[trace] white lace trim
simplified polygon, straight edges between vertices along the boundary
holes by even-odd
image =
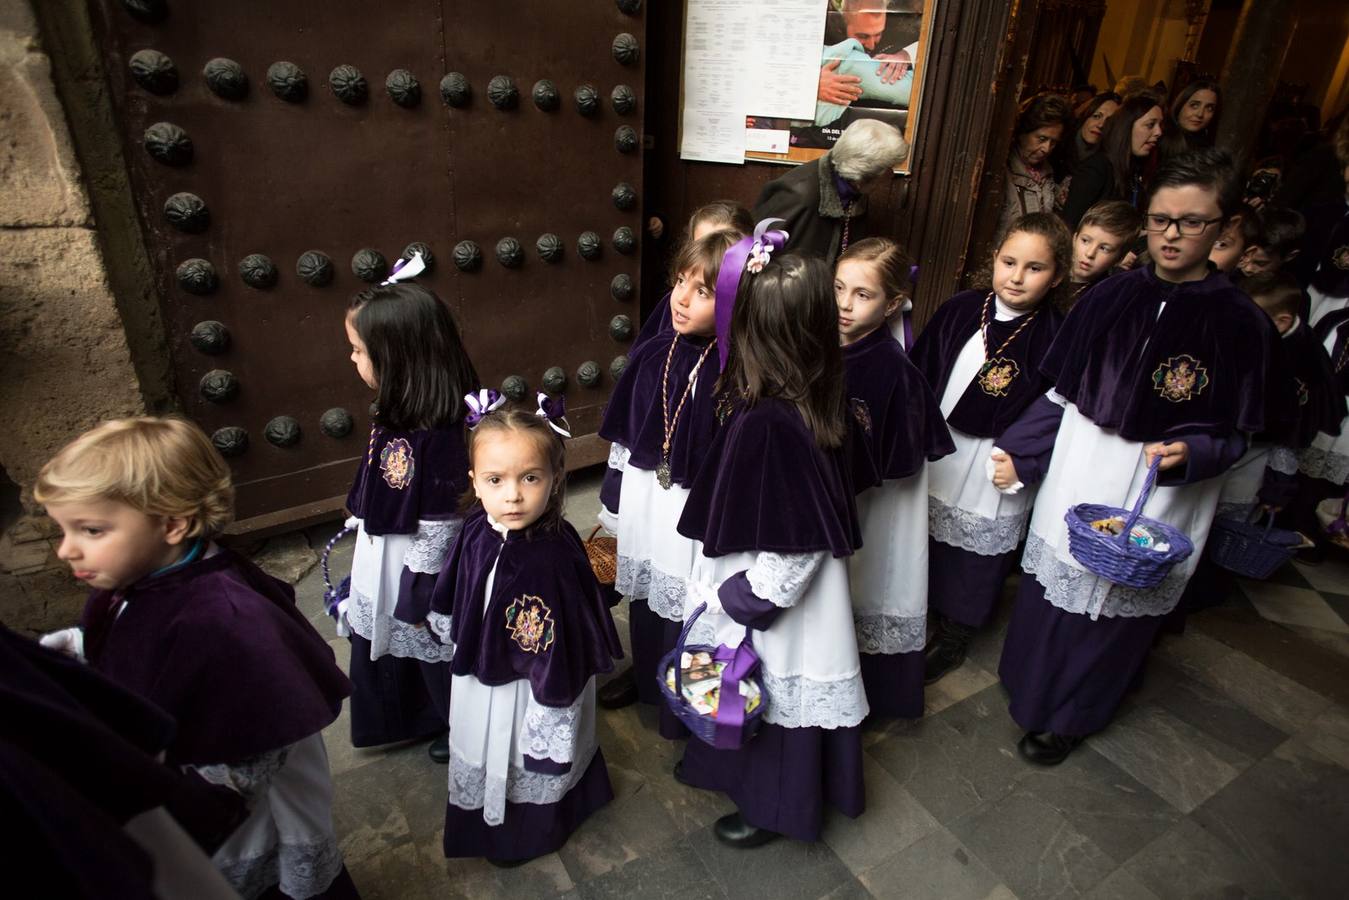
[[[1159,616],[1169,614],[1176,606],[1188,581],[1188,576],[1178,568],[1172,570],[1158,587],[1148,590],[1133,589],[1113,583],[1065,563],[1041,537],[1033,531],[1028,534],[1022,565],[1045,589],[1046,599],[1056,607],[1070,613],[1090,615],[1093,620],[1100,618]]]
[[[448,802],[462,810],[484,809],[484,822],[490,825],[500,825],[504,820],[505,803],[527,803],[540,805],[557,803],[571,790],[587,770],[598,747],[592,741],[577,757],[577,761],[568,772],[561,774],[534,773],[512,763],[505,779],[488,776],[486,767],[468,762],[451,743]]]
[[[443,644],[452,648],[451,634],[452,616],[432,611],[428,613],[427,622],[428,627],[440,640]]]
[[[770,672],[765,664],[760,670],[767,696],[767,704],[763,716],[765,722],[788,728],[820,727],[825,728],[851,727],[860,724],[869,710],[859,669],[836,680],[826,681],[799,675],[780,675]],[[715,646],[719,643],[712,625],[700,617],[691,630],[687,643],[700,645]]]
[[[682,622],[687,585],[686,579],[666,573],[653,565],[649,559],[639,560],[619,554],[617,561],[617,572],[615,580],[615,590],[631,600],[645,600],[652,612],[671,622]]]
[[[375,627],[375,605],[373,599],[352,588],[347,613],[348,620],[351,630],[370,641],[372,658],[376,659],[387,654],[401,658],[412,658],[427,662],[449,662],[453,656],[453,648],[439,642],[430,628],[421,628],[402,622],[391,616],[383,616],[379,629]]]
[[[1032,510],[1029,506],[1023,511],[1013,515],[989,519],[974,512],[945,504],[930,495],[929,500],[929,533],[932,538],[945,544],[985,556],[995,556],[1015,549],[1025,532]]]
[[[193,771],[210,784],[230,788],[250,802],[268,790],[275,775],[284,767],[291,747],[287,746],[248,759],[238,764],[184,765],[183,769]]]
[[[608,468],[621,472],[625,470],[628,461],[631,455],[631,450],[616,442],[611,444],[610,450],[607,463]]]
[[[761,552],[757,554],[754,563],[746,572],[746,577],[755,596],[768,601],[781,608],[790,608],[798,603],[807,590],[817,570],[829,555],[828,551],[817,551],[808,553],[787,553]]]
[[[1285,475],[1295,475],[1298,470],[1298,460],[1296,452],[1287,446],[1276,446],[1271,449],[1267,464],[1268,468]]]
[[[1310,445],[1301,451],[1299,458],[1299,471],[1310,477],[1323,479],[1338,484],[1343,484],[1349,481],[1349,456]]]
[[[343,864],[341,852],[335,840],[325,840],[316,843],[304,844],[277,843],[262,855],[236,860],[212,860],[223,876],[245,900],[257,897],[273,885],[278,885],[285,895],[300,900],[320,894],[327,890],[340,871]]]
[[[854,620],[859,651],[868,654],[897,654],[923,650],[927,642],[927,616],[923,615],[911,617],[877,613],[873,614],[854,614]]]
[[[451,545],[462,527],[462,519],[455,518],[447,520],[419,520],[418,529],[404,555],[403,561],[404,567],[415,573],[422,574],[438,575],[443,567],[450,550]]]
[[[525,713],[519,738],[520,748],[525,755],[538,759],[548,759],[558,763],[569,763],[573,760],[582,717],[582,699],[565,708],[549,707],[530,701]]]

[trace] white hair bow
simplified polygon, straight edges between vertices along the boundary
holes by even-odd
[[[394,266],[388,278],[379,284],[381,286],[386,286],[410,279],[426,271],[426,263],[419,249],[409,258],[399,260]]]

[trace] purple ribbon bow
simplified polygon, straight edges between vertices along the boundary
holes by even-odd
[[[729,330],[740,279],[751,256],[762,258],[784,248],[789,237],[787,232],[779,230],[769,230],[771,224],[785,221],[777,218],[767,218],[758,223],[753,234],[740,240],[725,253],[715,288],[715,323],[719,358],[722,371],[726,367],[730,346]]]
[[[553,399],[543,392],[537,392],[538,407],[536,414],[546,420],[550,427],[558,434],[565,438],[571,437],[566,420],[565,397],[561,395]]]
[[[470,430],[476,428],[484,417],[505,404],[506,398],[494,389],[483,388],[475,394],[465,395],[464,400],[469,410],[465,418],[466,424]]]
[[[721,676],[719,691],[719,701],[713,746],[720,749],[738,749],[744,742],[742,731],[746,714],[746,697],[740,694],[739,688],[742,681],[750,677],[760,667],[760,659],[751,644],[750,631],[747,627],[745,636],[737,647],[731,648],[723,644],[718,646],[714,654],[714,660],[727,662]]]

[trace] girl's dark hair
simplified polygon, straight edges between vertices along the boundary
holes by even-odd
[[[1055,275],[1061,279],[1049,292],[1042,302],[1052,304],[1060,310],[1066,310],[1071,304],[1073,289],[1070,276],[1072,261],[1072,235],[1064,222],[1055,214],[1044,212],[1033,212],[1017,217],[999,237],[987,268],[980,270],[975,280],[976,286],[984,290],[992,290],[992,263],[1012,235],[1019,233],[1025,233],[1042,237],[1050,247],[1055,266]]]
[[[741,233],[728,228],[712,232],[697,240],[686,240],[672,261],[670,272],[670,284],[675,283],[681,273],[688,271],[700,271],[705,284],[710,288],[714,288],[719,274],[722,262],[727,251],[745,236]]]
[[[1241,187],[1231,155],[1225,151],[1212,148],[1207,148],[1184,153],[1166,160],[1157,170],[1150,183],[1147,196],[1148,204],[1159,189],[1167,187],[1182,187],[1192,185],[1214,190],[1221,213],[1225,220],[1238,211],[1241,203]]]
[[[1136,166],[1131,146],[1133,128],[1136,122],[1154,108],[1162,109],[1162,104],[1150,92],[1127,97],[1105,124],[1100,141],[1100,152],[1104,154],[1109,164],[1115,182],[1113,195],[1105,199],[1126,199]]]
[[[375,419],[377,423],[395,431],[442,427],[460,420],[462,397],[479,385],[478,377],[449,310],[432,291],[415,284],[396,284],[371,288],[354,295],[347,313],[368,354],[378,383]]]
[[[758,274],[741,277],[731,324],[731,354],[717,387],[750,406],[765,398],[775,397],[794,403],[821,449],[840,447],[845,435],[844,370],[837,329],[837,309],[829,265],[822,259],[789,253],[774,257]]]
[[[523,405],[508,404],[483,417],[468,434],[467,454],[471,470],[475,468],[475,450],[479,441],[486,435],[514,432],[522,435],[535,444],[547,460],[554,477],[552,493],[547,507],[536,522],[529,526],[529,530],[539,529],[555,531],[561,530],[566,502],[566,482],[565,447],[561,436],[554,432],[545,419]],[[480,507],[480,503],[471,485],[460,504],[462,513],[466,514]]]
[[[1025,100],[1019,108],[1014,132],[1016,136],[1032,132],[1042,127],[1059,124],[1063,126],[1065,138],[1073,126],[1073,118],[1071,106],[1065,97],[1052,93],[1041,93]]]
[[[691,238],[695,228],[699,223],[708,222],[715,224],[719,228],[729,228],[739,232],[742,237],[753,233],[754,225],[751,212],[735,201],[722,199],[705,204],[694,211],[690,217],[686,232],[686,238]]]
[[[853,242],[838,258],[838,264],[851,260],[873,263],[877,269],[886,298],[903,297],[908,298],[911,294],[911,261],[898,242],[882,237],[873,237]]]
[[[1078,129],[1102,106],[1107,102],[1123,103],[1120,95],[1112,91],[1105,91],[1096,94],[1084,104],[1078,107],[1074,113],[1077,121]]]
[[[1216,99],[1214,115],[1201,134],[1205,143],[1211,147],[1216,137],[1217,129],[1222,110],[1222,91],[1218,82],[1210,79],[1198,79],[1185,86],[1177,95],[1169,109],[1169,125],[1179,133],[1179,116],[1181,111],[1194,94],[1201,90],[1208,90],[1214,93]]]

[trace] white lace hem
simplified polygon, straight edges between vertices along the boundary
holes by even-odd
[[[466,810],[484,809],[484,821],[489,825],[498,825],[504,822],[505,803],[526,803],[540,805],[557,803],[572,789],[588,769],[598,748],[593,742],[578,757],[578,761],[567,773],[549,774],[529,771],[512,763],[505,779],[489,777],[485,766],[473,764],[452,747],[449,765],[449,781],[448,802],[458,808]]]
[[[427,662],[449,662],[453,655],[453,648],[439,642],[430,628],[421,628],[402,622],[391,616],[383,616],[378,629],[375,620],[375,605],[373,599],[352,588],[350,596],[347,617],[351,630],[371,642],[372,660],[387,655],[403,658],[412,658]]]
[[[1058,558],[1053,549],[1032,530],[1027,538],[1022,567],[1044,587],[1046,598],[1051,604],[1069,613],[1089,615],[1093,619],[1123,617],[1129,618],[1166,615],[1176,607],[1188,581],[1188,576],[1178,568],[1169,573],[1158,587],[1148,590],[1135,589],[1116,584],[1073,566]]]
[[[787,553],[761,552],[757,554],[754,563],[746,572],[746,577],[755,596],[768,601],[781,608],[791,608],[797,604],[808,588],[818,568],[829,555],[826,550],[807,553]]]
[[[582,698],[566,708],[547,707],[530,700],[524,716],[519,739],[520,748],[525,755],[538,759],[547,759],[560,764],[572,763],[582,718]]]
[[[648,559],[640,559],[619,555],[617,561],[617,572],[615,580],[615,590],[631,600],[644,600],[652,612],[671,622],[682,622],[687,585],[686,579],[663,572]]]
[[[991,519],[970,511],[945,504],[933,497],[929,497],[929,533],[932,538],[945,544],[986,556],[995,556],[1015,549],[1024,534],[1032,511],[1032,507],[1014,515]]]
[[[403,564],[410,571],[420,574],[438,575],[443,567],[453,542],[462,527],[462,519],[455,518],[447,520],[419,520],[418,529],[404,555]]]
[[[625,470],[631,454],[630,450],[617,442],[611,444],[610,450],[607,463],[608,468],[621,472]]]
[[[453,648],[453,644],[451,640],[451,634],[452,616],[432,611],[428,613],[427,626],[440,640],[443,645]]]
[[[868,654],[898,654],[924,650],[927,642],[927,615],[909,617],[877,613],[873,614],[854,614],[854,620],[859,651]]]
[[[341,852],[335,840],[324,840],[316,843],[300,844],[277,843],[262,855],[236,860],[213,860],[222,875],[245,900],[257,897],[273,885],[278,885],[285,895],[300,900],[320,894],[327,890],[342,868],[343,862]]]
[[[1349,456],[1310,445],[1301,451],[1299,458],[1299,470],[1308,477],[1324,479],[1336,484],[1345,484],[1349,479]]]

